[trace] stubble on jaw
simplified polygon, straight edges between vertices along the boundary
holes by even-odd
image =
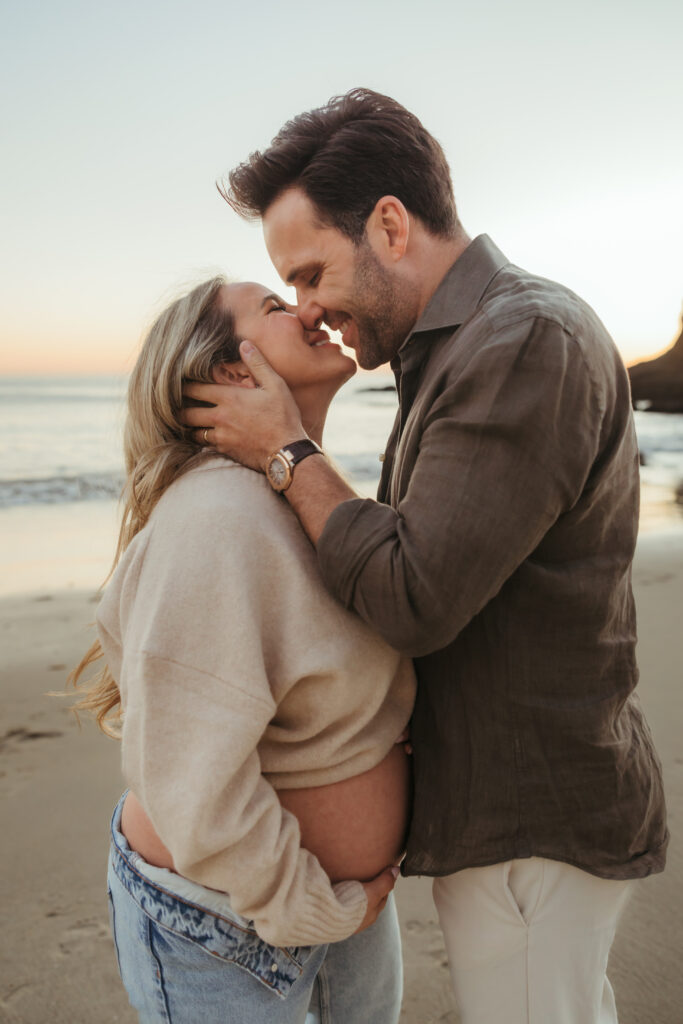
[[[390,361],[406,338],[415,321],[415,289],[406,289],[405,283],[392,275],[382,266],[369,244],[364,240],[357,246],[352,285],[356,325],[359,339],[356,354],[359,365],[364,369],[373,369]]]

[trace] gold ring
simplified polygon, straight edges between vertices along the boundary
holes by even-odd
[[[205,428],[203,434],[203,441],[206,445],[207,444],[209,443],[207,438],[208,430],[212,428]]]

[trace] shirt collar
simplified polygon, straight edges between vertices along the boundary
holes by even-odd
[[[412,329],[410,336],[424,332],[462,324],[475,310],[492,279],[509,261],[485,233],[476,237],[468,246],[447,272]]]
[[[503,266],[509,265],[509,261],[485,233],[476,237],[468,246],[447,272],[409,334],[390,363],[397,380],[397,387],[402,376],[419,370],[430,349],[429,339],[423,335],[433,330],[459,326],[472,315],[493,278]]]

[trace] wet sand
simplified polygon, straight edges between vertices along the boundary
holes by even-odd
[[[93,620],[95,595],[90,591],[69,590],[0,599],[0,834],[2,838],[2,868],[0,872],[0,1022],[11,1024],[134,1024],[135,1019],[119,982],[108,928],[104,881],[109,813],[122,789],[117,744],[101,735],[89,721],[80,730],[63,702],[45,697],[46,690],[62,687],[66,673],[91,641],[87,623]],[[611,973],[623,1024],[679,1024],[683,1019],[683,976],[680,965],[683,948],[683,847],[679,826],[683,813],[683,532],[642,537],[633,574],[639,615],[641,695],[664,764],[672,837],[667,872],[640,883],[626,912],[612,956]],[[396,890],[404,935],[405,997],[402,1024],[456,1024],[458,1018],[450,990],[444,950],[431,899],[429,878],[400,880]]]

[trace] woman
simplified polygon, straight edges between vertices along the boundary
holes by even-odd
[[[397,1021],[400,1002],[400,950],[393,902],[374,921],[377,886],[392,887],[407,823],[409,778],[406,753],[398,740],[411,714],[415,683],[411,666],[327,594],[317,574],[315,554],[289,507],[261,475],[199,447],[180,423],[183,384],[190,380],[254,386],[238,357],[241,338],[253,340],[289,385],[311,438],[320,443],[329,401],[356,367],[323,332],[306,330],[293,308],[259,285],[212,279],[171,305],[151,327],[130,380],[125,444],[127,481],[116,568],[97,613],[99,639],[74,674],[103,654],[107,665],[76,707],[93,710],[105,732],[120,718],[123,773],[130,788],[114,812],[108,884],[112,925],[123,983],[142,1021],[302,1024],[306,1018],[357,1024]]]

